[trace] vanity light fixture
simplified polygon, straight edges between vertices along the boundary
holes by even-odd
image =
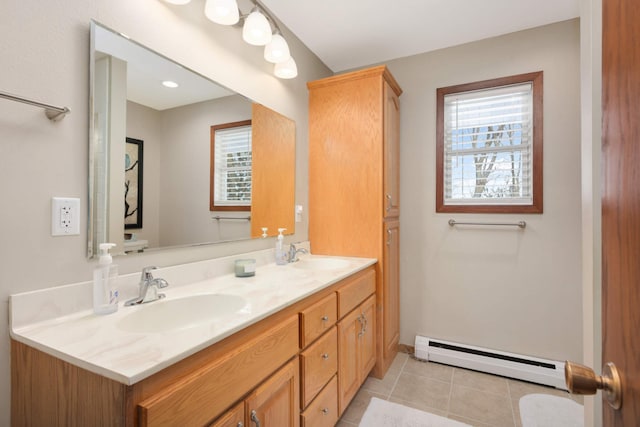
[[[298,73],[297,72],[297,66],[293,58],[289,56],[289,59],[283,62],[276,63],[274,67],[274,73],[278,78],[285,79],[291,79],[296,77]]]
[[[223,25],[235,25],[240,19],[238,6],[236,0],[206,0],[205,7],[205,14],[208,19],[215,23]]]
[[[291,56],[289,47],[276,22],[272,17],[257,0],[250,0],[254,5],[249,14],[243,15],[238,7],[237,0],[206,0],[204,13],[206,17],[213,22],[223,25],[235,25],[242,21],[242,33],[244,41],[254,46],[265,46],[264,53],[265,60],[275,64],[274,73],[278,78],[287,79],[295,78],[297,74],[297,65]],[[188,4],[190,0],[163,0],[172,4]],[[271,24],[276,28],[273,30]]]
[[[176,88],[179,86],[178,83],[175,82],[170,80],[166,80],[162,82],[162,85],[168,88]]]
[[[276,63],[287,61],[290,57],[290,51],[288,45],[286,41],[277,28],[272,35],[272,41],[265,46],[264,55],[265,60],[269,62]]]
[[[260,11],[256,5],[245,19],[242,32],[244,41],[252,45],[261,46],[269,44],[272,38],[272,29],[267,19]]]

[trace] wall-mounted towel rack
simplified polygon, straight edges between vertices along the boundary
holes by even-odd
[[[448,224],[452,227],[456,225],[491,226],[514,226],[518,227],[522,229],[526,228],[526,221],[520,221],[512,223],[507,223],[485,222],[460,222],[453,219],[448,220]]]
[[[66,107],[59,107],[46,104],[26,98],[19,96],[0,91],[0,98],[2,98],[10,100],[27,104],[45,109],[45,113],[46,117],[52,121],[56,121],[60,120],[65,117],[65,115],[70,113],[70,110]]]
[[[227,217],[219,216],[215,216],[211,218],[214,219],[218,221],[223,220],[243,220],[250,221],[251,217],[252,216],[240,217]]]

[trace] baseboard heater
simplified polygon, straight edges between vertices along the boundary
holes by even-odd
[[[435,362],[493,374],[567,390],[564,378],[564,362],[542,359],[462,344],[433,339],[421,336],[416,336],[415,345],[415,357],[422,360]]]

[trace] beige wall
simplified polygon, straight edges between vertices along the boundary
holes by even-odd
[[[601,328],[602,324],[601,313],[601,277],[602,273],[601,210],[600,172],[601,168],[601,136],[602,111],[601,104],[602,74],[602,0],[581,0],[581,70],[582,166],[582,224],[583,324],[583,348],[584,354],[582,363],[593,368],[598,372],[602,363]],[[599,394],[594,396],[585,396],[585,427],[602,425],[602,400]]]
[[[401,102],[401,343],[412,344],[416,334],[507,351],[559,360],[582,359],[581,211],[580,194],[580,98],[579,21],[565,22],[389,62],[389,67],[404,91]],[[539,70],[544,70],[544,215],[459,215],[435,213],[435,142],[436,88]],[[527,230],[490,228],[450,228],[447,223],[449,218],[484,221],[527,221]]]
[[[143,140],[143,157],[144,161],[143,174],[143,228],[123,231],[135,233],[138,239],[148,240],[150,248],[159,246],[160,236],[160,185],[154,184],[159,182],[161,178],[161,142],[163,137],[162,128],[162,122],[160,112],[151,108],[129,101],[127,107],[126,133],[128,137]]]
[[[139,239],[148,239],[150,247],[181,245],[226,240],[249,239],[251,227],[248,221],[217,221],[212,219],[213,214],[209,209],[210,151],[210,126],[251,119],[251,102],[238,94],[210,101],[158,111],[129,101],[127,113],[127,135],[144,141],[144,164],[143,229],[131,231],[136,233]],[[230,213],[237,216],[246,216],[248,212]]]
[[[92,18],[221,83],[294,119],[297,132],[296,169],[296,200],[307,207],[307,97],[306,82],[329,75],[330,71],[298,41],[284,31],[298,65],[300,77],[291,81],[277,80],[272,73],[272,67],[263,60],[261,50],[242,42],[240,29],[219,26],[206,20],[202,12],[202,2],[197,1],[182,7],[172,6],[157,0],[71,0],[64,2],[22,1],[0,1],[0,55],[2,62],[0,69],[1,90],[71,108],[71,114],[58,123],[49,122],[41,109],[0,99],[0,179],[2,196],[0,254],[0,319],[7,319],[8,295],[51,286],[89,280],[95,263],[86,259],[86,229],[88,178],[89,22]],[[121,273],[135,272],[148,265],[167,265],[272,247],[274,239],[266,239],[117,258]],[[50,237],[50,199],[55,196],[81,198],[81,236]],[[0,325],[0,425],[9,425],[9,335],[6,320]],[[287,237],[287,241],[307,240],[306,214],[304,222],[297,225],[296,235]]]

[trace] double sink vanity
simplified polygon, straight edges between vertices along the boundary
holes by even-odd
[[[280,267],[272,262],[272,249],[241,255],[257,258],[256,276],[239,278],[233,275],[233,256],[155,270],[154,274],[171,284],[163,290],[167,298],[127,308],[121,303],[117,313],[96,316],[91,309],[91,281],[10,296],[12,351],[12,425],[73,425],[158,426],[177,425],[250,426],[334,426],[376,362],[375,332],[376,259],[306,255],[298,261]],[[120,302],[136,294],[138,273],[119,277]]]

